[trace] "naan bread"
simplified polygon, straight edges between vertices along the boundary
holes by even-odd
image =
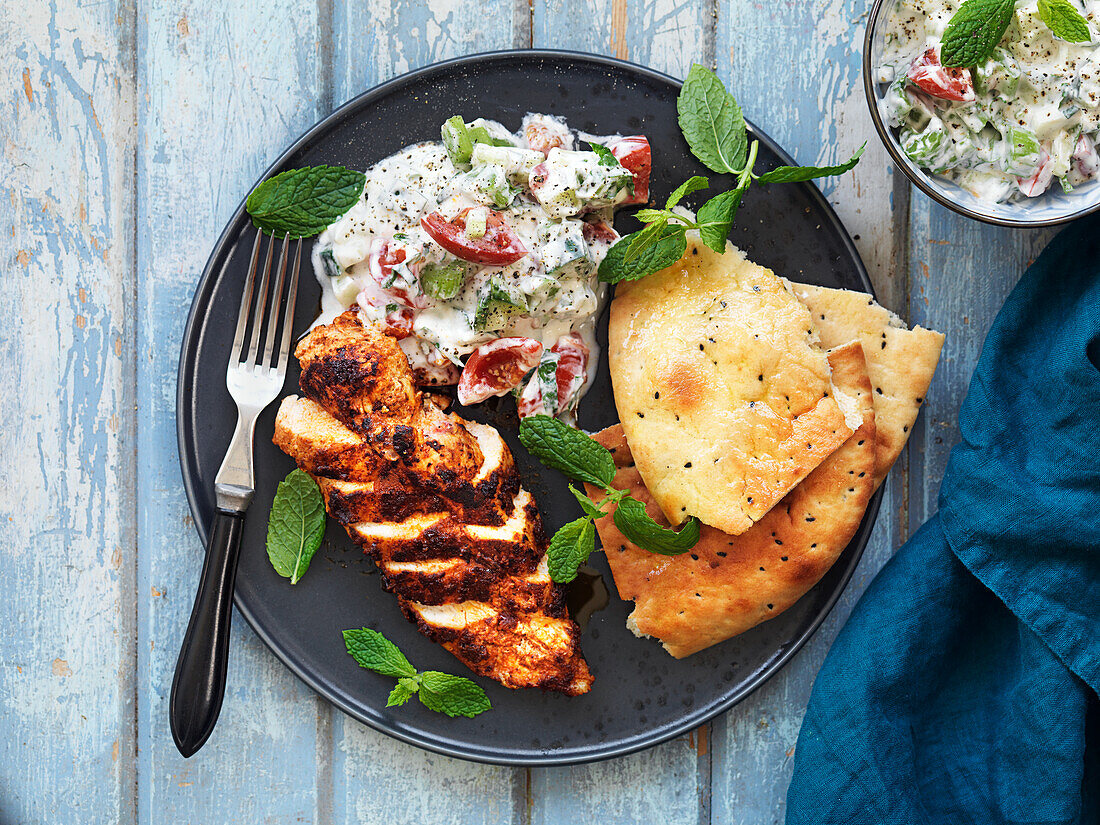
[[[835,384],[857,398],[863,421],[855,433],[766,515],[742,535],[732,536],[711,527],[702,527],[700,542],[688,553],[673,557],[654,554],[634,546],[617,530],[610,515],[595,522],[620,596],[637,604],[626,624],[635,634],[657,637],[671,655],[679,659],[743,632],[787,609],[819,581],[855,535],[873,491],[873,472],[875,465],[875,420],[870,385],[860,344],[853,342],[829,354]],[[632,460],[621,425],[601,431],[595,438],[613,451],[618,469],[613,487],[625,489],[645,504],[650,515],[661,522],[660,512]],[[588,494],[598,496],[598,491],[591,487]]]
[[[876,487],[881,484],[906,443],[936,368],[944,340],[944,334],[916,326],[910,331],[899,317],[878,304],[866,293],[793,283],[789,287],[810,309],[813,325],[824,347],[834,347],[851,340],[859,340],[863,345],[874,395],[877,452],[875,476]]]
[[[674,265],[637,282],[619,284],[610,312],[609,361],[617,409],[640,475],[669,522],[678,525],[691,516],[734,536],[745,532],[853,433],[861,420],[853,400],[834,392],[825,352],[816,344],[808,310],[771,271],[745,259],[744,254],[732,247],[721,256],[690,236],[686,255]]]

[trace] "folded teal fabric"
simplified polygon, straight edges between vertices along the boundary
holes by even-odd
[[[987,338],[960,415],[961,443],[954,448],[941,486],[938,513],[905,544],[872,582],[833,646],[816,681],[797,744],[786,818],[788,825],[839,823],[918,825],[922,823],[1100,823],[1100,475],[1100,219],[1089,218],[1062,232],[1025,274],[999,314]]]

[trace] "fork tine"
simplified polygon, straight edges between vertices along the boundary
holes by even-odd
[[[281,379],[285,375],[289,353],[298,284],[302,246],[302,241],[299,237],[294,259],[289,290],[286,303],[277,372]]]
[[[285,234],[281,247],[278,265],[278,277],[271,298],[267,315],[267,327],[263,358],[258,364],[262,367],[266,368],[270,365],[278,323],[279,309],[283,294],[285,283],[285,277],[290,247],[289,234]]]
[[[245,331],[254,287],[262,234],[262,230],[257,230],[250,261],[249,268],[238,314],[238,320],[231,352],[230,366],[240,361]]]
[[[248,358],[246,363],[251,366],[255,366],[257,362],[257,354],[259,350],[259,341],[262,328],[262,323],[265,316],[273,251],[276,238],[272,235],[267,250],[265,258],[259,293],[254,304],[253,323]]]

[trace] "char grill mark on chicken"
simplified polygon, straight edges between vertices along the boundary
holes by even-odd
[[[512,687],[540,687],[574,695],[589,691],[592,678],[579,650],[579,629],[566,612],[563,588],[551,581],[546,568],[546,540],[535,503],[522,487],[510,452],[495,429],[446,414],[437,399],[416,389],[406,358],[394,340],[351,310],[310,333],[295,350],[302,367],[301,387],[306,398],[289,397],[283,400],[276,421],[275,442],[319,483],[329,513],[378,564],[384,588],[396,594],[403,612],[425,635],[444,646],[477,673]]]

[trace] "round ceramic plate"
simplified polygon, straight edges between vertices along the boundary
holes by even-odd
[[[239,611],[276,655],[313,689],[354,718],[402,740],[445,754],[491,763],[531,765],[593,761],[636,751],[688,731],[735,704],[777,671],[819,626],[853,573],[880,504],[876,496],[855,539],[824,579],[789,611],[747,633],[683,660],[674,660],[653,640],[635,638],[624,624],[632,605],[617,598],[603,554],[594,554],[592,564],[612,592],[609,606],[593,614],[582,633],[583,652],[596,679],[591,693],[575,698],[535,690],[511,691],[480,677],[494,708],[473,719],[449,719],[413,702],[401,708],[384,707],[393,681],[360,668],[345,650],[340,631],[367,625],[391,638],[418,668],[469,673],[452,655],[420,635],[401,613],[394,597],[382,590],[374,566],[331,519],[325,541],[304,578],[294,587],[274,572],[265,554],[266,521],[276,487],[295,464],[271,443],[276,402],[260,416],[255,437],[256,495],[246,520],[235,598]],[[661,201],[688,176],[708,173],[690,154],[677,125],[676,98],[681,84],[672,78],[626,62],[562,52],[522,51],[478,55],[434,65],[388,82],[349,102],[302,137],[263,176],[296,167],[328,163],[363,169],[410,143],[438,138],[440,125],[451,114],[495,119],[514,129],[529,110],[564,116],[572,128],[596,134],[644,133],[653,147],[652,194]],[[198,530],[205,544],[213,514],[213,482],[235,424],[235,408],[225,387],[225,371],[254,232],[241,204],[212,253],[196,292],[182,347],[178,381],[178,434],[184,483]],[[850,238],[821,194],[810,183],[751,189],[737,219],[732,238],[754,260],[791,279],[870,292],[870,282]],[[525,486],[536,496],[548,533],[577,516],[578,508],[561,475],[541,468],[518,444],[514,403],[509,399],[497,399],[475,414],[499,427],[516,455]],[[604,354],[598,379],[581,404],[580,425],[593,432],[617,421]],[[304,271],[294,329],[305,330],[316,314],[320,290],[310,271]],[[759,170],[793,161],[765,135],[750,125],[751,136],[761,142]],[[615,222],[624,235],[639,226],[626,210]],[[297,392],[298,370],[292,363],[284,393]],[[586,592],[573,592],[572,602],[586,602]],[[606,310],[599,339],[606,342]],[[729,182],[711,174],[717,186]]]

